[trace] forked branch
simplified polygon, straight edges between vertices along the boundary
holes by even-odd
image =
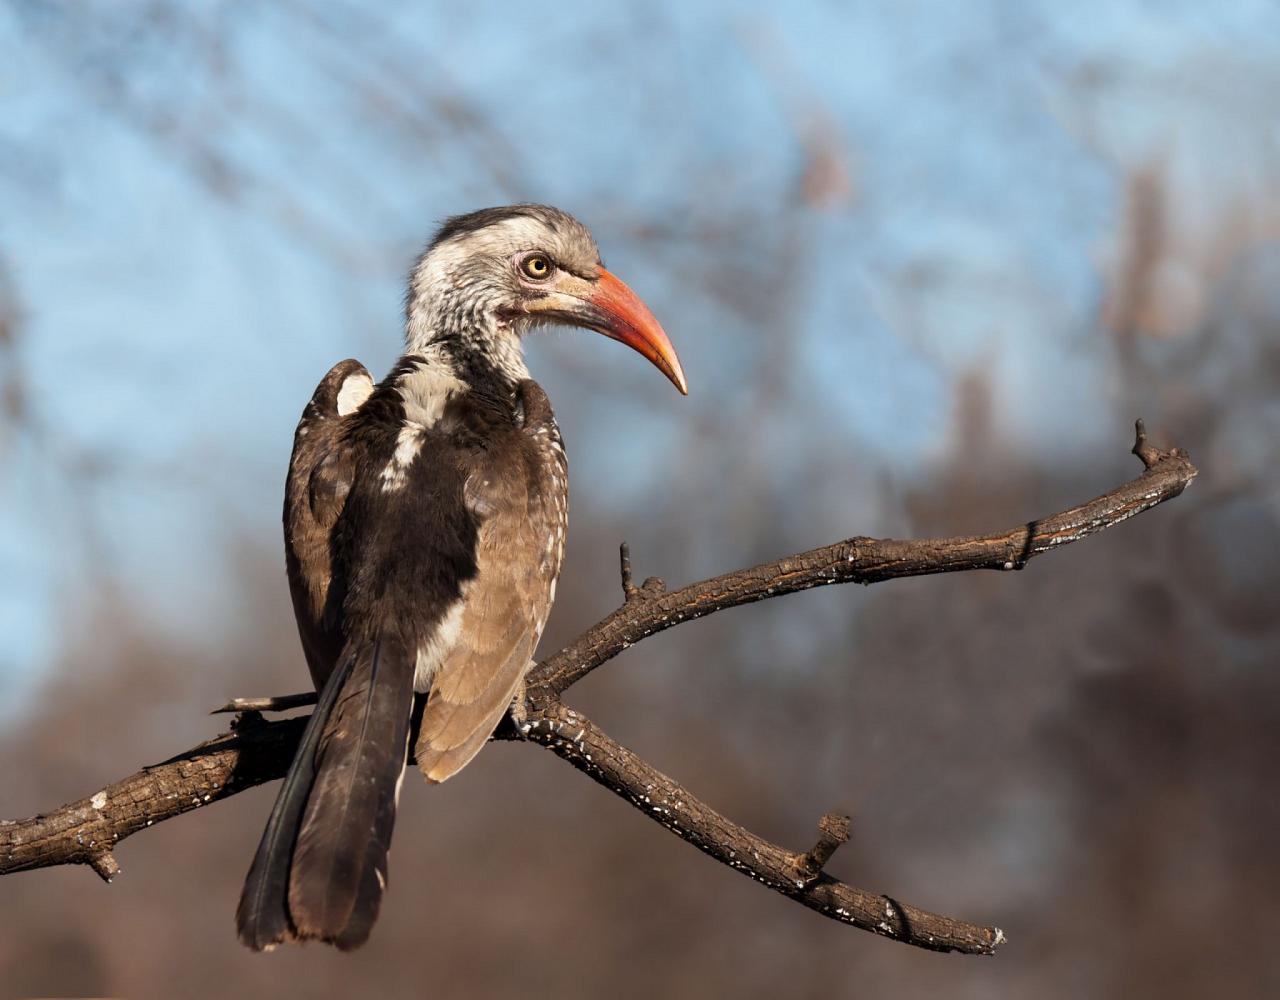
[[[977,569],[1019,570],[1035,555],[1099,532],[1180,494],[1198,472],[1181,450],[1160,451],[1149,444],[1140,420],[1133,450],[1145,465],[1141,476],[1093,500],[1057,514],[993,535],[907,541],[855,538],[669,591],[654,577],[635,587],[626,546],[621,555],[623,606],[529,671],[521,730],[502,725],[494,738],[527,740],[548,749],[716,860],[828,917],[923,948],[989,955],[1005,940],[1002,931],[932,914],[841,882],[823,870],[849,834],[848,818],[828,814],[819,824],[819,839],[811,849],[797,853],[770,843],[724,817],[562,703],[560,695],[589,672],[651,634],[723,609],[831,583],[871,583],[898,577]],[[285,774],[306,719],[265,722],[259,713],[314,703],[313,693],[262,699],[238,699],[218,710],[239,712],[231,731],[47,814],[20,821],[0,821],[0,874],[62,864],[88,864],[108,882],[120,871],[111,852],[116,843],[141,829]]]
[[[820,586],[853,582],[867,584],[905,577],[974,570],[1020,570],[1037,555],[1104,530],[1180,494],[1198,473],[1182,449],[1158,450],[1148,443],[1142,421],[1138,421],[1134,452],[1144,462],[1143,474],[1099,497],[1056,514],[990,535],[931,539],[901,540],[854,537],[826,546],[667,591],[659,581],[647,581],[642,588],[630,587],[630,555],[624,552],[624,589],[628,598],[623,605],[558,652],[539,663],[528,680],[560,693],[624,650],[652,634],[717,611]]]

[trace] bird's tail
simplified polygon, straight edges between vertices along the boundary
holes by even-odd
[[[356,645],[349,643],[323,690],[273,808],[246,880],[237,913],[238,934],[245,945],[258,951],[287,940],[320,939],[345,950],[364,943],[376,918],[386,881],[388,853],[400,782],[404,771],[413,698],[414,657],[397,641],[381,639]]]

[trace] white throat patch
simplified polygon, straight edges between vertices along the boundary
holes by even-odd
[[[423,430],[429,429],[437,423],[449,399],[454,395],[466,389],[466,385],[456,377],[452,367],[435,351],[436,357],[415,366],[414,370],[401,377],[399,381],[399,389],[403,404],[406,423],[416,425]]]

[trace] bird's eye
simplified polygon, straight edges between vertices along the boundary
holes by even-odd
[[[534,280],[544,280],[550,276],[552,271],[552,265],[548,257],[542,254],[533,254],[521,260],[520,267],[525,276]]]

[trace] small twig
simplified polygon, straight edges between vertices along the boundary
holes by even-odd
[[[109,850],[99,853],[90,855],[88,862],[95,872],[106,882],[110,884],[116,875],[120,873],[121,869],[113,854]]]
[[[1150,469],[1163,460],[1167,458],[1185,457],[1185,453],[1176,448],[1165,451],[1156,448],[1148,442],[1144,421],[1140,418],[1135,421],[1135,443],[1131,452],[1140,459],[1146,468]]]
[[[796,867],[800,880],[809,883],[816,881],[821,875],[826,865],[839,847],[849,840],[851,823],[849,817],[829,812],[819,820],[819,838],[812,849],[796,858]]]
[[[640,592],[633,582],[631,559],[629,545],[625,540],[620,544],[620,564],[621,582],[624,598],[624,603],[633,600]]]
[[[662,579],[654,576],[646,578],[638,588],[633,582],[632,568],[630,552],[628,543],[624,541],[620,546],[620,561],[621,579],[624,598],[624,605],[641,598],[647,598],[660,595],[666,591],[666,585]]]
[[[315,691],[280,696],[232,699],[223,706],[211,710],[210,714],[254,712],[280,712],[315,704],[318,696]]]

